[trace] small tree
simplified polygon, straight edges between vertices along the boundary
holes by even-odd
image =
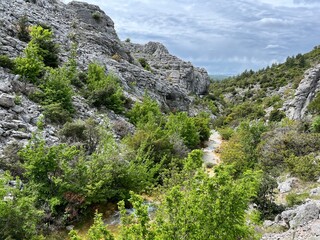
[[[88,231],[88,235],[87,233],[88,240],[114,240],[114,238],[111,233],[107,230],[102,220],[102,214],[101,214],[96,211],[95,214],[94,218],[94,222],[93,224]]]

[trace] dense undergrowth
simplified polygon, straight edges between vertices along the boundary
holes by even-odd
[[[234,166],[235,178],[248,170],[262,171],[262,178],[260,182],[259,190],[253,201],[260,215],[261,220],[269,219],[273,220],[275,216],[285,209],[286,205],[276,204],[275,198],[278,193],[277,188],[277,182],[280,177],[290,176],[298,178],[307,185],[314,185],[320,176],[319,147],[318,140],[320,136],[319,125],[319,95],[315,97],[308,106],[308,110],[312,117],[307,120],[299,121],[289,120],[281,109],[284,101],[291,96],[303,77],[304,71],[320,62],[320,47],[315,47],[312,51],[304,55],[299,54],[295,57],[288,57],[284,64],[276,64],[256,72],[246,71],[241,75],[224,80],[213,82],[207,99],[211,99],[215,106],[220,109],[220,114],[213,124],[218,130],[224,140],[228,140],[220,149],[222,162]],[[289,194],[286,206],[292,206],[293,202],[302,203],[301,198],[306,195]]]
[[[55,235],[56,231],[93,214],[95,208],[110,202],[119,202],[119,208],[123,213],[125,205],[131,204],[138,210],[135,218],[123,216],[123,225],[119,239],[185,239],[194,239],[206,236],[210,239],[234,239],[235,236],[248,237],[254,235],[250,227],[246,225],[245,212],[249,201],[255,194],[259,177],[257,172],[249,171],[233,177],[234,167],[224,166],[216,169],[216,177],[210,178],[202,172],[202,152],[197,150],[210,134],[209,115],[203,112],[192,118],[183,112],[165,114],[161,112],[160,106],[146,94],[143,101],[135,104],[128,110],[120,82],[115,75],[106,72],[103,66],[93,62],[88,67],[86,72],[79,72],[76,62],[76,45],[72,49],[68,62],[61,65],[58,56],[59,47],[54,44],[52,30],[43,26],[35,26],[29,27],[25,19],[20,22],[19,38],[28,43],[22,55],[12,60],[5,56],[1,56],[0,61],[1,66],[19,75],[26,84],[33,84],[37,89],[27,96],[42,105],[44,118],[39,120],[38,128],[27,145],[23,147],[17,143],[9,144],[4,151],[4,156],[0,160],[0,168],[6,171],[0,176],[0,239],[7,239],[57,239],[61,239],[60,235]],[[72,98],[78,94],[86,98],[89,104],[103,114],[106,110],[125,115],[135,126],[135,133],[127,131],[120,139],[115,140],[112,127],[107,118],[75,119],[76,113]],[[156,215],[156,221],[151,222],[140,197],[134,194],[149,193],[157,189],[161,192],[162,200]],[[96,213],[93,225],[88,232],[87,239],[114,239],[104,226],[100,214]],[[61,143],[50,145],[44,140],[42,131],[47,123],[55,124],[59,131]],[[69,239],[81,239],[74,230],[69,233]],[[126,126],[116,126],[121,129]],[[216,209],[214,214],[211,209]]]

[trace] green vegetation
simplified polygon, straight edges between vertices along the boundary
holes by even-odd
[[[302,203],[303,203],[305,199],[309,197],[309,194],[307,193],[303,193],[299,194],[295,193],[289,193],[286,197],[287,205],[290,207],[301,204]]]
[[[28,17],[26,15],[20,18],[19,19],[17,25],[17,35],[18,39],[24,42],[29,42],[31,38],[30,35],[29,30]]]
[[[145,58],[139,58],[138,61],[141,65],[146,71],[151,71],[151,68],[149,64]]]
[[[14,63],[8,56],[4,55],[0,55],[0,67],[6,68],[12,70],[14,69]]]
[[[92,13],[92,18],[98,22],[101,20],[101,16],[102,17],[100,12],[96,11]]]
[[[91,63],[88,67],[88,79],[87,77],[88,89],[87,96],[89,100],[92,105],[99,108],[101,107],[105,107],[109,109],[113,110],[117,113],[121,113],[123,111],[124,99],[123,93],[120,85],[119,80],[115,75],[111,74],[106,74],[105,68],[95,63]]]
[[[201,155],[192,152],[186,160],[182,173],[174,173],[174,178],[168,179],[168,184],[174,186],[169,188],[163,188],[163,201],[155,213],[154,220],[150,221],[148,213],[147,206],[143,204],[143,199],[131,192],[131,196],[130,201],[135,210],[135,215],[127,215],[124,201],[119,201],[119,206],[122,224],[120,228],[120,234],[117,239],[200,239],[234,239],[240,237],[244,239],[253,239],[255,236],[253,229],[246,225],[245,212],[248,206],[249,201],[255,194],[260,176],[257,172],[248,171],[242,177],[235,181],[232,177],[233,168],[229,166],[220,167],[216,169],[215,176],[211,178],[206,175],[200,167],[202,162]],[[105,239],[112,239],[107,233]]]

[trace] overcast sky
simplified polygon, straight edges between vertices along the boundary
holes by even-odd
[[[158,41],[163,43],[171,53],[198,66],[206,68],[210,74],[237,74],[247,69],[257,70],[275,62],[283,62],[289,56],[310,51],[315,46],[320,44],[320,0],[174,0],[86,0],[85,2],[96,4],[110,16],[115,23],[115,27],[120,39],[130,38],[133,43],[146,43],[150,41]]]

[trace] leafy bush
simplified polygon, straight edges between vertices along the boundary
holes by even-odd
[[[151,70],[150,66],[145,58],[139,58],[138,61],[145,70],[150,71],[151,71]]]
[[[88,68],[88,80],[87,78],[88,86],[88,98],[91,104],[96,107],[101,107],[103,106],[114,111],[118,113],[122,112],[124,108],[124,97],[122,89],[119,83],[119,79],[115,75],[111,74],[105,75],[105,68],[97,64],[91,63]]]
[[[17,26],[17,33],[18,39],[24,42],[29,42],[31,38],[30,35],[29,30],[28,17],[26,15],[20,18],[19,18]]]
[[[307,108],[310,112],[316,114],[320,114],[320,94],[318,93],[315,97],[310,103]]]
[[[294,161],[296,157],[305,156],[311,153],[320,151],[319,134],[315,133],[304,133],[298,132],[290,127],[286,127],[284,128],[277,128],[265,134],[261,143],[259,146],[258,151],[260,156],[259,161],[260,165],[264,171],[266,171],[275,175],[279,175],[283,170],[284,172],[286,166],[285,159],[290,158],[292,154],[294,156],[292,160]]]
[[[218,131],[221,136],[223,140],[229,140],[231,137],[233,133],[234,132],[232,128],[228,127],[223,127],[225,128],[218,128]]]
[[[162,115],[160,108],[157,102],[151,99],[149,96],[145,95],[143,100],[141,103],[137,102],[136,102],[132,108],[127,114],[130,120],[133,124],[137,125],[138,123],[143,124],[147,123],[151,119],[155,118],[157,122],[160,122]]]
[[[285,113],[282,111],[278,109],[275,109],[270,112],[269,121],[278,122],[282,120],[282,119],[286,117]]]
[[[39,234],[39,230],[37,227],[40,222],[43,215],[43,211],[37,209],[35,203],[37,198],[27,190],[21,191],[20,189],[22,185],[21,181],[17,177],[17,179],[12,178],[9,174],[5,173],[5,175],[1,174],[0,179],[0,239],[32,239],[33,236]],[[6,184],[10,181],[14,181],[17,183],[16,187],[10,187]]]
[[[59,103],[63,109],[71,114],[74,112],[74,108],[72,102],[73,91],[70,85],[69,74],[68,69],[64,67],[57,69],[51,69],[49,73],[45,76],[44,83],[40,87],[43,92],[43,99],[42,104],[47,105]]]
[[[314,154],[308,154],[310,155],[302,156],[296,156],[292,155],[289,157],[285,159],[285,161],[287,165],[290,172],[295,176],[296,176],[305,181],[315,181],[319,178],[320,172],[320,159],[314,156]]]
[[[311,129],[313,132],[320,133],[320,116],[317,116],[312,122]]]
[[[168,120],[165,127],[171,135],[175,133],[180,136],[183,140],[186,146],[192,149],[196,148],[199,144],[200,142],[200,138],[199,133],[195,124],[194,119],[191,118],[186,115],[188,114],[184,112],[180,112],[176,114],[170,114],[168,118]]]
[[[55,103],[51,104],[44,106],[44,111],[43,113],[46,118],[47,119],[53,123],[59,124],[63,124],[71,120],[70,112],[63,108],[60,103]]]
[[[293,206],[302,204],[306,198],[307,199],[309,196],[309,194],[307,193],[298,194],[296,193],[290,193],[286,196],[286,200],[288,207],[293,207]]]
[[[235,181],[231,176],[230,169],[219,167],[216,171],[215,176],[211,178],[204,174],[202,170],[182,183],[170,188],[164,195],[164,199],[158,210],[154,221],[150,221],[147,211],[147,206],[142,205],[143,201],[141,197],[136,196],[131,193],[131,201],[135,209],[137,209],[135,216],[128,217],[125,213],[124,202],[120,202],[119,206],[121,213],[121,217],[123,224],[121,234],[123,239],[218,239],[231,240],[239,238],[248,239],[254,234],[246,224],[244,214],[247,209],[250,198],[255,195],[258,179],[257,174],[251,173],[247,173],[244,178]]]
[[[4,55],[0,55],[0,67],[6,68],[12,70],[13,70],[15,65],[14,66],[14,61],[9,58],[8,56]]]
[[[47,28],[43,28],[42,26],[35,26],[31,28],[30,36],[31,34],[31,40],[32,44],[36,44],[39,49],[39,54],[42,58],[45,65],[53,68],[57,68],[59,64],[59,60],[58,56],[59,50],[58,45],[53,42],[52,37],[53,39],[53,34],[51,30]]]
[[[210,135],[210,130],[209,125],[210,121],[209,114],[205,113],[206,112],[202,112],[197,115],[198,116],[193,117],[193,120],[196,128],[199,134],[200,141],[203,142],[209,139]]]
[[[40,54],[40,50],[38,46],[37,45],[30,42],[27,46],[24,51],[24,57],[17,57],[14,62],[15,64],[15,71],[16,73],[21,75],[29,81],[33,83],[38,83],[38,77],[43,73],[44,69],[44,65],[42,56]]]
[[[284,209],[285,208],[281,205],[277,205],[275,202],[275,189],[276,189],[278,185],[276,179],[271,176],[267,174],[263,174],[263,175],[260,182],[259,187],[257,194],[253,199],[253,203],[256,204],[256,208],[258,209],[261,214],[261,219],[259,220],[263,220],[268,219],[273,220],[277,214],[281,213]]]
[[[92,18],[97,21],[97,22],[101,20],[101,16],[102,17],[100,12],[96,11],[92,13]]]
[[[69,142],[83,142],[87,140],[87,137],[85,133],[86,129],[86,123],[80,120],[78,120],[73,122],[68,122],[65,124],[64,125],[60,132],[60,134],[66,138]]]

